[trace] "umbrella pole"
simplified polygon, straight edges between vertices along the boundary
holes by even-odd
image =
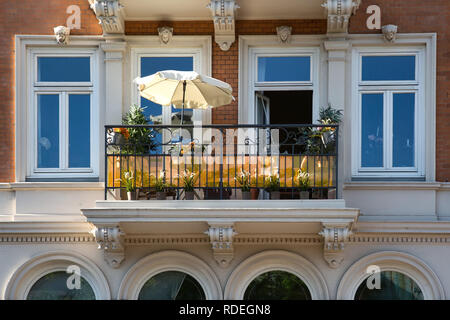
[[[186,84],[186,80],[184,80],[183,83],[183,99],[182,106],[181,121],[181,125],[183,125],[184,112],[185,104],[185,100]]]

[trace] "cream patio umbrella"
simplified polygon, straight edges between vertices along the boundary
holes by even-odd
[[[229,84],[214,78],[193,72],[170,70],[164,71],[160,71],[152,75],[140,78],[134,80],[138,85],[141,96],[155,103],[165,106],[173,105],[177,108],[182,108],[181,117],[181,124],[183,124],[184,108],[197,109],[205,109],[209,107],[216,107],[228,104],[235,98],[232,95],[232,89]]]

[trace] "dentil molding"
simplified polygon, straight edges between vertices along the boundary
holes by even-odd
[[[99,23],[102,27],[104,34],[124,34],[124,19],[122,13],[122,9],[125,7],[117,0],[89,0],[90,6],[96,15]]]
[[[207,7],[211,10],[212,15],[214,24],[215,34],[215,41],[223,51],[228,51],[235,40],[235,10],[240,7],[235,3],[235,0],[211,0]]]
[[[324,7],[327,18],[327,34],[342,33],[346,34],[348,31],[348,26],[351,15],[356,13],[356,10],[360,7],[361,0],[327,0],[321,5]]]
[[[233,224],[209,224],[209,229],[205,232],[209,237],[213,252],[214,258],[218,264],[222,267],[227,267],[233,258],[234,257],[233,238],[237,233],[234,231]]]
[[[117,225],[113,227],[101,227],[95,228],[93,232],[96,240],[98,244],[98,249],[103,250],[104,254],[104,258],[109,265],[114,268],[118,268],[125,257],[125,249],[124,245],[123,240],[125,234],[120,229]]]

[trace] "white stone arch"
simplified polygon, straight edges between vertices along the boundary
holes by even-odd
[[[261,252],[250,257],[239,264],[230,276],[225,287],[224,298],[232,300],[242,300],[245,292],[248,286],[257,276],[270,271],[283,271],[291,273],[298,277],[305,283],[309,290],[313,300],[325,300],[329,299],[329,292],[324,278],[318,269],[309,261],[303,257],[295,253],[281,250],[270,250]]]
[[[416,282],[422,291],[425,300],[438,300],[445,299],[445,295],[443,287],[438,277],[430,267],[424,262],[415,256],[403,252],[393,251],[382,251],[364,257],[352,265],[344,274],[339,284],[337,292],[337,300],[353,300],[357,290],[360,285],[369,275],[366,271],[369,266],[374,265],[379,267],[381,271],[395,271],[406,275]]]
[[[9,300],[25,300],[30,290],[35,283],[44,276],[50,273],[60,271],[66,272],[68,266],[74,265],[79,266],[81,275],[89,284],[93,290],[97,300],[107,300],[111,299],[109,285],[104,275],[97,265],[84,256],[77,253],[57,250],[59,251],[52,251],[37,255],[33,257],[18,268],[11,276],[7,284],[4,294],[4,299]]]
[[[207,300],[219,300],[223,297],[220,283],[215,273],[205,262],[194,256],[185,252],[173,250],[167,250],[151,254],[143,258],[131,267],[124,277],[121,283],[118,294],[118,299],[135,300],[138,298],[141,289],[150,278],[160,273],[167,271],[177,271],[185,273],[193,277],[201,286],[205,294]]]

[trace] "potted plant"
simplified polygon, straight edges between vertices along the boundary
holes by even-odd
[[[240,186],[241,187],[242,197],[243,200],[249,200],[251,199],[250,186],[251,182],[250,181],[250,172],[243,170],[241,170],[239,174],[234,178]]]
[[[270,193],[270,197],[272,200],[276,199],[280,199],[280,190],[279,192],[280,186],[280,182],[278,173],[271,173],[266,179],[266,188]]]
[[[185,200],[194,200],[194,196],[195,194],[194,189],[197,178],[197,174],[186,169],[187,170],[184,170],[180,177],[181,177],[182,182],[185,194]]]
[[[310,182],[310,178],[311,174],[302,169],[299,169],[296,174],[295,176],[295,180],[297,183],[297,185],[300,190],[300,199],[309,199],[310,194],[309,192]]]
[[[152,129],[145,127],[130,127],[126,129],[128,137],[126,142],[121,149],[123,154],[148,154],[151,150],[155,150],[156,146],[153,140],[154,133]],[[124,126],[129,125],[148,125],[148,121],[144,113],[144,108],[137,105],[132,105],[127,113],[123,117],[122,122]]]
[[[159,176],[160,177],[157,177],[155,182],[156,196],[158,200],[166,200],[167,195],[166,193],[168,185],[167,186],[165,170],[161,170]]]
[[[136,186],[132,171],[127,171],[123,173],[123,176],[121,180],[123,185],[125,186],[127,192],[127,196],[128,200],[136,200]]]

